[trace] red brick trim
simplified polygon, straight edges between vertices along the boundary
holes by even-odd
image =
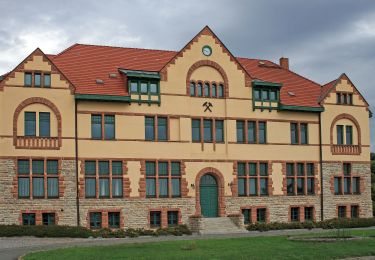
[[[170,211],[174,211],[178,212],[178,224],[181,225],[182,223],[182,219],[181,210],[182,209],[178,208],[160,207],[158,208],[149,208],[148,211],[147,220],[147,224],[148,228],[153,229],[154,229],[150,224],[150,213],[153,212],[160,212],[161,216],[161,228],[167,228],[168,226],[168,212]]]
[[[330,176],[330,188],[331,194],[338,196],[343,195],[358,195],[363,194],[366,188],[365,180],[364,177],[357,173],[353,173],[353,162],[348,162],[344,161],[346,162],[337,162],[341,164],[341,171]],[[336,177],[341,178],[341,194],[335,194],[334,185],[334,178],[338,178]],[[352,190],[352,186],[353,178],[359,178],[359,193],[353,193]],[[350,178],[350,182],[349,193],[344,193],[344,182],[345,178]],[[344,175],[344,164],[347,163],[351,165],[351,171],[350,175]]]
[[[19,221],[20,225],[24,225],[23,224],[22,214],[27,213],[34,213],[35,215],[35,224],[38,225],[43,225],[43,221],[42,214],[45,213],[54,213],[55,215],[55,225],[57,225],[59,221],[59,215],[57,210],[22,210],[20,213],[19,217]]]
[[[102,220],[102,228],[109,228],[108,217],[108,213],[120,213],[120,225],[119,229],[123,229],[124,227],[124,218],[123,213],[121,208],[116,208],[112,209],[90,209],[87,211],[86,220],[86,227],[89,228],[90,228],[90,213],[101,213]]]
[[[288,222],[292,222],[291,217],[291,209],[294,208],[299,208],[299,222],[305,222],[305,208],[309,207],[313,208],[313,220],[315,223],[316,219],[316,209],[314,205],[304,204],[302,205],[289,205],[288,212]]]
[[[200,216],[201,216],[200,194],[200,181],[202,176],[206,174],[210,174],[214,176],[216,179],[218,187],[218,214],[220,217],[224,217],[226,213],[225,212],[225,199],[224,201],[225,192],[224,188],[225,186],[223,174],[217,169],[212,167],[207,167],[203,169],[196,175],[195,183],[196,199],[196,211],[195,215]]]
[[[319,167],[318,162],[314,161],[283,161],[282,163],[283,185],[282,192],[283,190],[283,195],[288,196],[314,196],[319,194],[320,192],[320,184],[321,186],[319,175]],[[312,178],[312,176],[308,176],[307,173],[307,164],[309,164],[310,163],[314,165],[314,194],[307,194],[307,179]],[[287,192],[287,179],[289,178],[294,178],[294,188],[295,194],[293,195],[288,195]],[[305,194],[297,194],[297,179],[303,177],[304,179],[304,188]],[[292,177],[293,176],[288,177],[287,174],[287,169],[286,165],[289,163],[293,164],[294,171],[295,175]],[[298,163],[300,163],[304,164],[305,174],[305,175],[298,176],[298,172],[297,174],[298,168]]]
[[[353,206],[357,206],[358,208],[358,217],[362,216],[361,215],[361,206],[360,208],[359,204],[355,203],[354,204],[348,203],[338,203],[340,204],[336,204],[336,218],[338,218],[338,210],[339,206],[343,206],[346,207],[346,218],[351,218],[351,207]]]
[[[352,115],[345,113],[339,115],[334,118],[331,124],[330,133],[330,137],[331,153],[334,154],[342,154],[353,155],[357,155],[361,154],[361,130],[360,126],[358,122]],[[357,130],[357,145],[340,145],[334,144],[333,135],[335,128],[337,122],[343,119],[347,119],[351,121],[355,126]]]
[[[251,214],[250,219],[251,217],[251,223],[257,223],[257,209],[261,209],[262,208],[266,209],[266,223],[270,223],[270,212],[267,206],[255,206],[247,205],[245,206],[241,206],[240,209],[240,214],[242,214],[242,210],[245,209],[249,209],[251,210]]]
[[[13,118],[13,143],[16,148],[27,149],[37,149],[58,150],[62,145],[62,117],[60,112],[56,105],[47,99],[40,97],[33,97],[25,100],[19,104],[14,113]],[[23,109],[32,104],[36,104],[37,103],[42,104],[50,108],[53,112],[56,117],[57,121],[57,138],[51,137],[52,138],[34,137],[25,137],[17,136],[17,124],[19,115]]]

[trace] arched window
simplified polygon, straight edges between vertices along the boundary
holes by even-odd
[[[197,96],[201,97],[202,95],[202,85],[203,84],[199,83],[197,85]]]
[[[218,96],[219,98],[223,98],[224,96],[224,88],[223,84],[220,84],[218,88]]]
[[[206,97],[210,97],[210,87],[209,83],[205,83],[204,86],[204,96]]]
[[[211,87],[211,95],[212,97],[216,97],[217,93],[217,88],[215,83],[213,83]]]

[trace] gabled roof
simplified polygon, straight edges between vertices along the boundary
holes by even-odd
[[[368,102],[366,100],[358,90],[347,75],[344,73],[342,73],[338,78],[334,80],[329,82],[322,86],[321,90],[321,94],[319,98],[319,102],[322,102],[327,96],[330,92],[336,88],[337,84],[339,84],[342,79],[346,80],[351,84],[354,89],[354,92],[360,96],[364,103],[368,106],[369,106]]]

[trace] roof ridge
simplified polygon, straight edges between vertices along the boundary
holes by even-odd
[[[91,46],[100,47],[114,48],[123,49],[128,49],[152,51],[172,52],[177,52],[179,51],[171,50],[163,50],[159,49],[145,48],[133,47],[115,46],[107,45],[95,44],[77,43],[75,45]]]

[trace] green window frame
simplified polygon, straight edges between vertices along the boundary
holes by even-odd
[[[160,228],[161,226],[161,212],[159,211],[150,211],[150,223],[149,223],[151,228]]]
[[[44,74],[43,77],[43,87],[48,88],[52,87],[51,86],[51,75],[49,74]]]
[[[102,115],[96,114],[92,114],[91,117],[91,133],[92,139],[102,139]]]
[[[200,127],[201,123],[199,122],[202,120],[198,119],[192,119],[192,142],[200,142],[201,140],[201,134]]]
[[[247,225],[252,223],[251,216],[251,209],[242,209],[241,211],[244,218],[244,225]]]
[[[27,226],[36,225],[36,220],[35,215],[37,214],[33,213],[22,213],[22,225]]]
[[[50,113],[48,112],[39,112],[39,136],[42,137],[50,137]]]
[[[274,102],[278,102],[279,100],[279,90],[275,88],[263,87],[253,87],[253,97],[254,101],[259,101],[264,102],[264,101],[268,102],[269,101]]]
[[[120,228],[120,212],[108,212],[108,227],[111,228],[115,229]]]
[[[247,121],[247,127],[248,139],[248,143],[249,143],[253,144],[257,142],[256,131],[256,121]]]
[[[354,219],[359,218],[359,206],[357,205],[351,205],[351,216],[352,220],[354,217]]]
[[[336,126],[337,132],[337,145],[343,145],[344,143],[344,126],[342,125],[338,125]]]
[[[167,117],[157,117],[158,133],[158,141],[167,141],[168,139],[168,121]]]
[[[290,212],[290,218],[292,222],[299,222],[300,220],[300,208],[298,207],[291,207]]]
[[[203,123],[204,142],[209,143],[213,142],[213,121],[210,119],[205,119],[204,118]]]
[[[314,221],[314,207],[305,207],[304,210],[304,221],[306,222],[310,222]]]
[[[145,161],[146,173],[146,198],[154,198],[181,197],[181,163],[177,161],[171,161],[173,162],[165,161]]]
[[[257,208],[257,222],[260,223],[264,223],[268,220],[266,219],[267,209],[265,208]]]
[[[31,87],[32,85],[32,73],[25,72],[24,75],[24,86],[27,87]]]
[[[353,145],[353,127],[349,125],[347,125],[345,126],[346,134],[346,145]]]
[[[90,227],[92,229],[98,229],[102,228],[102,213],[100,212],[91,212],[89,213]]]
[[[245,121],[239,120],[236,121],[237,137],[237,143],[245,143],[245,132],[244,128],[245,124]]]
[[[115,138],[115,115],[104,115],[104,138],[107,140],[114,140]]]
[[[258,143],[261,144],[266,144],[267,142],[267,126],[266,122],[258,122],[258,141],[259,139]]]
[[[287,195],[299,195],[297,196],[306,195],[315,195],[315,164],[307,162],[299,162],[297,163],[286,163],[285,168],[286,166],[286,187]]]
[[[224,141],[224,121],[222,120],[215,120],[215,128],[216,136],[215,136],[217,144],[218,143],[223,143]]]
[[[42,79],[41,73],[34,73],[34,87],[41,87],[41,77]]]
[[[42,221],[43,225],[49,226],[57,224],[55,222],[56,217],[55,219],[55,213],[42,213]]]
[[[237,162],[237,172],[238,196],[269,196],[269,189],[268,184],[269,180],[268,167],[268,163],[264,162]]]
[[[24,115],[24,121],[25,119],[24,126],[24,132],[25,136],[34,137],[36,136],[36,112],[25,112]]]
[[[167,217],[168,227],[174,227],[178,225],[179,219],[179,212],[177,211],[168,211],[167,213]]]
[[[152,141],[156,140],[155,139],[155,117],[145,117],[145,140]]]
[[[347,218],[347,214],[346,211],[347,207],[345,206],[338,206],[338,211],[337,209],[338,214],[338,218],[340,219],[345,218]]]

